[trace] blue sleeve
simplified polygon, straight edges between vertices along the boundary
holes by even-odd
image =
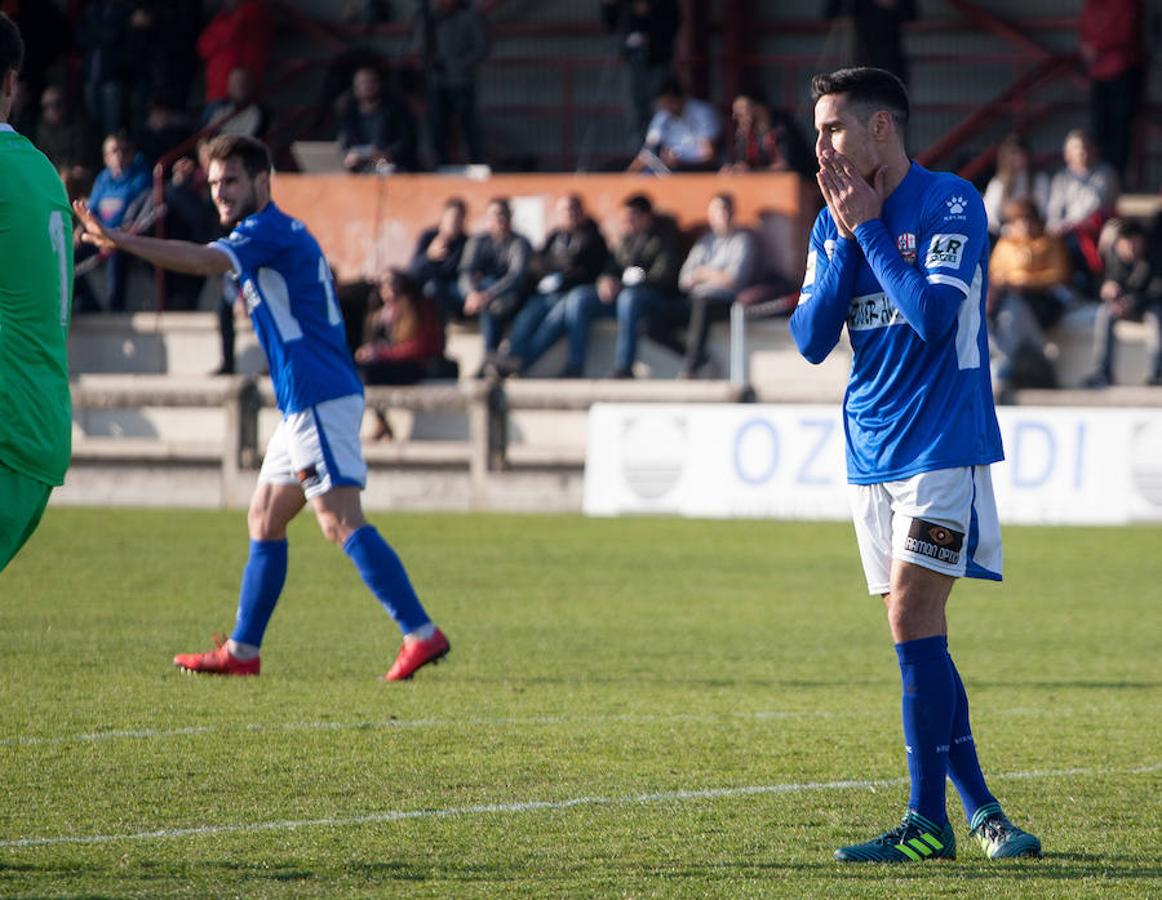
[[[805,276],[798,305],[792,314],[789,325],[791,333],[801,354],[812,364],[820,364],[837,344],[848,317],[859,260],[859,248],[855,241],[837,236],[833,240],[825,240],[827,218],[825,210],[817,220],[812,233]]]
[[[209,245],[225,252],[231,261],[235,275],[241,276],[244,271],[253,272],[271,261],[277,250],[277,246],[268,239],[261,230],[253,227],[249,221],[243,221],[227,236],[213,242]]]
[[[889,298],[920,338],[926,342],[942,338],[950,331],[977,275],[976,268],[987,243],[987,218],[979,194],[970,186],[956,178],[940,182],[926,197],[916,246],[921,252],[915,268],[903,260],[894,240],[880,219],[871,220],[860,225],[855,232],[866,259]]]
[[[878,281],[893,304],[920,338],[926,342],[938,339],[948,333],[957,317],[960,303],[967,294],[967,288],[963,291],[954,286],[929,283],[922,272],[904,262],[895,243],[880,219],[864,222],[855,230],[856,238]]]

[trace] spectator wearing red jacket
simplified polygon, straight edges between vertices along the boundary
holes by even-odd
[[[1079,24],[1079,49],[1091,80],[1091,132],[1097,140],[1101,157],[1115,168],[1119,175],[1124,175],[1130,151],[1132,127],[1141,101],[1146,56],[1142,38],[1144,29],[1142,0],[1085,0]]]
[[[205,65],[206,104],[227,98],[229,74],[237,68],[247,69],[259,78],[267,68],[272,29],[268,11],[263,0],[224,0],[223,7],[204,28],[197,42],[197,50]]]

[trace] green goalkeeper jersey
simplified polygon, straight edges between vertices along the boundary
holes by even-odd
[[[68,379],[67,340],[73,282],[72,214],[63,185],[49,160],[24,137],[0,122],[0,464],[29,477],[53,486],[62,484],[71,454],[71,402]]]

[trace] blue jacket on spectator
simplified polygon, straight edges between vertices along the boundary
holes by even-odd
[[[151,179],[149,170],[142,156],[138,153],[119,177],[114,177],[108,169],[103,169],[96,179],[89,200],[90,207],[106,227],[115,228],[120,227],[130,204],[151,187]]]

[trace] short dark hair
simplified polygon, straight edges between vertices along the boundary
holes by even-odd
[[[735,200],[733,194],[729,192],[723,191],[713,195],[711,199],[712,202],[716,200],[721,202],[732,215],[735,211]]]
[[[1116,237],[1119,239],[1124,238],[1129,239],[1144,238],[1148,236],[1146,228],[1140,223],[1133,221],[1124,221],[1118,227]]]
[[[224,162],[237,158],[248,175],[253,178],[262,173],[270,174],[273,168],[269,148],[262,142],[247,135],[220,135],[211,141],[208,148],[208,160]]]
[[[814,75],[811,83],[813,104],[824,96],[836,94],[847,94],[850,103],[865,108],[860,117],[865,121],[873,113],[882,109],[888,110],[901,128],[908,123],[910,112],[910,103],[906,88],[898,77],[883,69],[868,67],[840,69],[830,73]]]
[[[454,196],[447,199],[444,204],[444,209],[457,209],[461,215],[465,215],[467,210],[466,202],[460,196]]]
[[[648,196],[642,193],[636,193],[627,197],[623,202],[623,206],[636,212],[643,214],[652,214],[653,210],[652,202]]]
[[[680,99],[685,96],[685,92],[681,84],[677,78],[670,76],[663,81],[655,93],[655,99],[666,98],[676,98]]]
[[[512,211],[509,198],[505,196],[494,196],[488,202],[488,206],[497,206],[501,215],[507,222],[511,223],[512,219]]]
[[[18,26],[8,15],[0,13],[0,78],[5,77],[10,70],[19,71],[23,64],[25,53],[25,47]]]

